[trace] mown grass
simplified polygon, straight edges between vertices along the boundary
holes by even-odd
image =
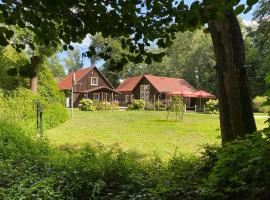
[[[213,144],[220,145],[220,137],[219,120],[218,115],[214,115],[190,113],[184,115],[183,121],[179,122],[174,120],[174,115],[171,115],[169,121],[166,120],[167,112],[139,111],[91,112],[84,112],[76,110],[74,113],[74,117],[58,127],[47,131],[45,134],[53,146],[58,147],[67,144],[77,147],[79,147],[86,143],[92,144],[113,145],[117,145],[124,150],[132,152],[135,151],[145,155],[151,155],[156,154],[165,159],[170,157],[176,153],[186,155],[198,155],[205,144]],[[265,127],[264,122],[267,118],[263,117],[256,117],[256,122],[259,130]]]

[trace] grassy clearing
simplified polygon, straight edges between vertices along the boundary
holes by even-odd
[[[123,149],[129,151],[137,151],[142,154],[148,155],[157,154],[163,158],[171,157],[176,152],[185,155],[197,155],[205,144],[220,144],[220,135],[218,115],[212,115],[189,113],[185,114],[182,122],[178,122],[174,121],[174,116],[172,116],[170,121],[166,121],[166,112],[123,111],[107,112],[84,112],[76,110],[74,113],[74,118],[56,128],[50,130],[45,133],[53,146],[58,147],[68,144],[78,147],[86,143],[92,144],[117,145]],[[266,117],[256,117],[258,129],[263,129]]]

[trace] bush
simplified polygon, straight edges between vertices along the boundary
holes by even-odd
[[[119,103],[117,102],[113,102],[113,103],[106,101],[94,101],[94,105],[96,106],[96,110],[100,111],[107,110],[119,110],[120,108]]]
[[[206,181],[204,190],[206,191],[204,196],[207,199],[270,199],[270,159],[269,161],[270,151],[269,135],[267,136],[260,133],[256,133],[241,140],[237,140],[220,149],[216,152],[218,160],[214,162],[213,167],[209,176]]]
[[[160,101],[156,101],[155,104],[155,109],[161,111],[165,111],[166,110],[165,105],[164,103]]]
[[[147,110],[154,110],[154,105],[151,101],[147,101],[146,103],[145,101],[144,109]]]
[[[267,99],[268,101],[267,97],[262,96],[258,96],[254,98],[253,101],[253,106],[254,112],[266,113],[270,112],[270,107],[269,105],[265,105],[267,104]]]
[[[81,111],[94,111],[96,110],[96,106],[94,104],[93,100],[89,99],[81,99],[79,104],[78,107]]]
[[[209,113],[214,114],[218,113],[218,100],[211,100],[211,99],[207,101],[205,107],[205,112]]]
[[[145,105],[145,104],[144,100],[134,99],[131,104],[128,105],[128,109],[126,110],[143,110]]]
[[[67,112],[65,108],[62,104],[56,102],[52,104],[48,102],[45,98],[39,95],[33,95],[31,91],[27,89],[21,88],[17,88],[19,89],[15,90],[8,94],[3,94],[3,92],[0,92],[0,102],[1,106],[0,115],[0,121],[15,124],[28,132],[26,133],[33,134],[36,130],[36,102],[39,101],[43,108],[43,112],[44,120],[43,119],[44,128],[47,129],[54,127],[65,121],[68,117]]]

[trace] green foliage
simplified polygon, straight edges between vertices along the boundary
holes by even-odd
[[[120,109],[119,104],[120,103],[114,102],[113,103],[106,101],[94,101],[94,105],[95,105],[97,111],[112,110],[112,109],[114,110],[118,110]]]
[[[82,111],[94,111],[96,110],[96,106],[94,104],[93,100],[89,99],[81,99],[79,103],[78,108]]]
[[[157,157],[149,161],[138,160],[139,155],[135,154],[125,153],[115,146],[111,148],[87,146],[78,150],[63,146],[63,150],[60,154],[50,149],[45,141],[41,140],[36,141],[25,136],[18,127],[8,124],[0,123],[0,170],[1,179],[0,182],[0,198],[3,199],[68,199],[85,199],[89,198],[105,200],[106,199],[143,199],[147,198],[154,199],[180,199],[178,198],[192,199],[196,198],[197,194],[196,190],[198,185],[202,182],[201,174],[197,172],[196,159],[185,160],[181,158],[173,158],[167,163],[163,162]]]
[[[70,73],[80,69],[83,67],[82,57],[81,55],[81,51],[79,47],[80,46],[75,46],[77,47],[73,50],[68,50],[67,52],[67,56],[64,60],[66,69],[67,69],[68,73]]]
[[[155,110],[161,111],[165,111],[166,110],[165,103],[164,103],[161,101],[156,101],[155,104]]]
[[[177,96],[172,96],[169,101],[168,108],[167,121],[169,118],[169,116],[170,112],[174,112],[176,115],[175,121],[176,120],[182,121],[183,117],[185,110],[185,104],[182,98],[183,97]]]
[[[132,103],[128,105],[128,109],[126,110],[143,110],[145,106],[145,101],[140,99],[133,99]]]
[[[175,37],[175,32],[198,29],[210,21],[223,19],[225,10],[232,10],[236,9],[236,13],[244,12],[248,12],[257,0],[247,0],[247,6],[243,5],[238,6],[240,1],[239,0],[223,1],[221,5],[215,1],[194,1],[190,6],[182,1],[180,2],[166,1],[108,2],[105,3],[102,1],[92,5],[87,5],[81,0],[75,0],[67,4],[62,1],[53,2],[49,1],[42,1],[42,11],[39,3],[34,4],[30,1],[5,1],[0,9],[1,13],[1,23],[5,25],[1,27],[0,38],[0,45],[5,46],[13,42],[13,38],[14,33],[22,29],[31,30],[35,36],[33,40],[17,41],[12,44],[19,53],[28,45],[34,50],[39,45],[46,47],[57,47],[58,44],[64,43],[63,50],[74,50],[72,43],[81,43],[87,34],[95,35],[100,32],[104,38],[120,38],[122,47],[127,48],[132,55],[123,54],[121,59],[116,66],[121,69],[128,60],[135,63],[139,63],[144,61],[149,64],[153,61],[160,62],[165,54],[164,52],[153,53],[147,48],[153,43],[160,48],[164,49],[171,46]],[[90,57],[98,53],[92,47],[85,53]],[[98,56],[108,60],[108,54],[101,53]],[[207,12],[200,12],[206,7],[208,8]],[[98,20],[93,20],[93,16],[98,16]],[[15,30],[8,26],[16,26]],[[116,63],[112,58],[111,63]],[[74,9],[76,9],[76,15],[74,15]],[[109,47],[108,52],[112,51]],[[141,16],[137,13],[143,13]],[[31,10],[27,9],[31,6]],[[21,9],[14,9],[14,7]]]
[[[57,191],[54,191],[54,178],[48,176],[51,172],[50,163],[48,156],[50,151],[46,142],[42,140],[36,141],[27,136],[28,133],[13,123],[5,122],[4,123],[1,118],[0,123],[0,174],[1,178],[0,183],[0,199],[53,199],[57,197]]]
[[[266,113],[270,112],[270,106],[266,103],[268,103],[268,98],[264,96],[258,96],[254,98],[253,101],[253,106],[254,112]]]
[[[18,88],[20,89],[15,90],[8,94],[1,93],[0,100],[1,104],[0,117],[0,121],[5,122],[12,124],[15,124],[23,129],[30,134],[34,134],[36,127],[36,101],[40,101],[40,102],[43,107],[43,112],[44,118],[43,123],[45,129],[48,129],[54,127],[63,122],[68,118],[66,110],[63,105],[58,102],[51,103],[47,101],[47,99],[41,96],[37,96],[33,95],[31,91],[23,88]]]
[[[48,58],[48,67],[51,71],[54,77],[64,77],[65,75],[64,67],[63,67],[59,58],[56,53]]]
[[[205,104],[205,111],[208,113],[214,114],[218,113],[218,100],[213,100],[212,99],[208,100]]]
[[[256,133],[241,140],[237,140],[227,145],[223,148],[218,150],[214,156],[215,158],[212,163],[214,167],[211,170],[210,174],[207,179],[204,190],[206,199],[268,199],[270,194],[269,192],[270,186],[269,182],[270,178],[269,167],[270,169],[270,163],[268,158],[270,155],[269,135],[264,135],[261,133]]]
[[[6,46],[8,47],[2,48],[0,50],[0,57],[1,61],[0,66],[0,77],[1,75],[0,84],[0,88],[4,89],[5,90],[11,90],[15,89],[20,86],[27,86],[27,81],[23,78],[19,76],[18,75],[18,69],[17,71],[18,66],[23,65],[28,61],[23,53],[20,54],[15,51],[11,46]],[[13,71],[13,75],[11,77],[8,73],[10,70]]]
[[[52,103],[60,103],[64,105],[65,101],[65,96],[63,92],[59,90],[55,81],[52,73],[48,68],[47,64],[46,63],[40,67],[38,75],[39,79],[38,84],[38,92],[40,95],[41,96],[46,99],[47,102]]]

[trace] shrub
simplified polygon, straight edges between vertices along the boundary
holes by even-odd
[[[265,105],[267,104],[267,99],[268,101],[267,97],[262,96],[258,96],[254,98],[253,101],[253,106],[254,112],[266,113],[270,112],[270,107],[269,105]]]
[[[144,108],[146,109],[144,110],[154,110],[154,104],[150,101],[146,101],[148,102],[145,102]]]
[[[96,110],[96,106],[94,104],[93,100],[89,99],[81,99],[79,104],[78,107],[81,111],[94,111]]]
[[[0,119],[1,121],[10,123],[15,124],[25,130],[27,130],[26,132],[30,134],[34,133],[36,129],[36,102],[39,101],[43,107],[43,111],[44,121],[43,119],[44,128],[46,129],[54,127],[63,122],[68,118],[67,112],[63,105],[56,102],[52,104],[48,102],[45,98],[39,95],[33,95],[31,91],[27,89],[22,88],[18,88],[18,89],[11,92],[12,93],[6,94],[0,93],[0,105],[1,103]]]
[[[269,134],[268,136],[258,133],[247,136],[245,139],[235,141],[220,149],[217,153],[217,161],[214,162],[211,172],[205,183],[206,188],[204,188],[206,192],[205,195],[206,199],[270,199],[270,162],[269,158],[270,154]]]
[[[94,105],[96,106],[96,110],[101,111],[106,110],[110,110],[115,109],[113,110],[118,110],[120,109],[119,104],[120,103],[114,102],[113,103],[106,101],[101,102],[103,101],[94,101]]]
[[[165,111],[166,110],[165,105],[164,103],[160,101],[156,101],[155,104],[155,109],[161,111]]]
[[[205,111],[208,113],[214,114],[218,113],[218,100],[211,100],[211,99],[207,101],[205,107]]]
[[[143,110],[145,105],[145,104],[144,100],[134,99],[133,99],[132,103],[128,105],[128,109],[126,110]]]

